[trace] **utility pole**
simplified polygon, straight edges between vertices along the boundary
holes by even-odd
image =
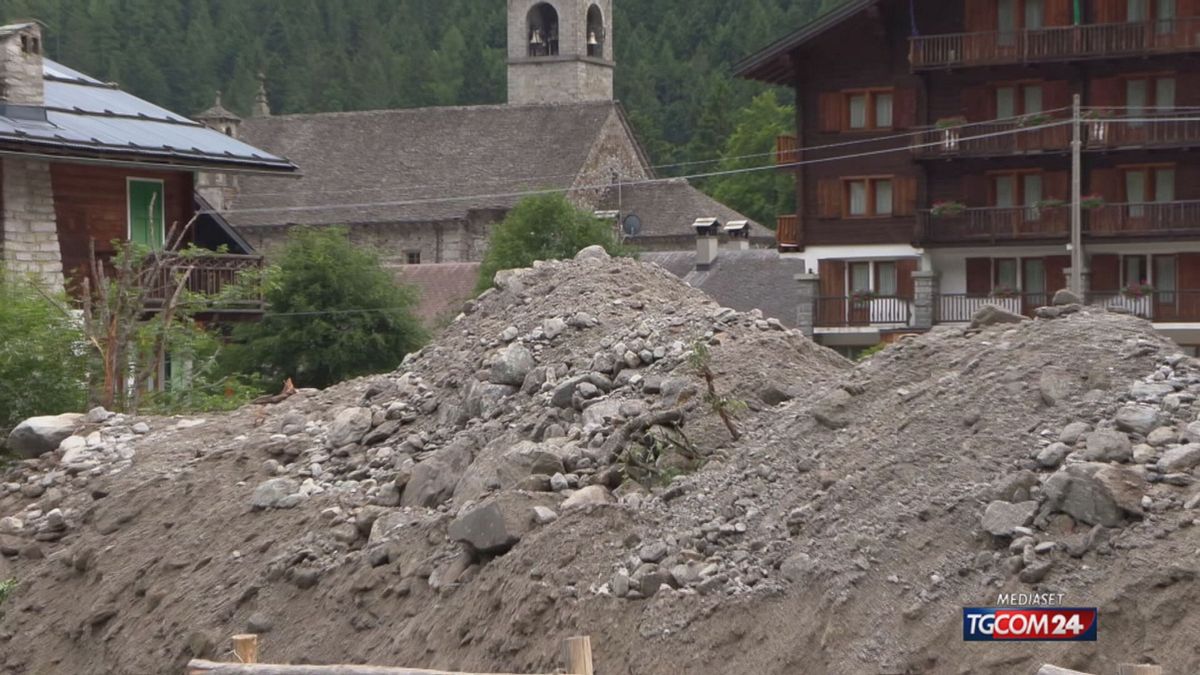
[[[1082,240],[1082,133],[1081,98],[1079,94],[1073,96],[1072,117],[1072,183],[1071,206],[1071,272],[1070,289],[1083,299],[1087,289],[1083,287],[1083,270],[1085,262]]]

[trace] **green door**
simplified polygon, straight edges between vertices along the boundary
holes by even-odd
[[[137,244],[154,247],[162,247],[164,239],[164,186],[162,181],[130,179],[128,185],[129,229],[130,241]]]

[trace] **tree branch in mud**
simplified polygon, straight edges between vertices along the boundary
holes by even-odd
[[[706,344],[698,340],[693,346],[692,354],[689,359],[692,368],[704,379],[707,389],[705,400],[709,406],[721,419],[734,441],[740,440],[741,434],[733,421],[733,416],[747,407],[743,401],[720,395],[716,389],[715,376],[711,368],[711,354]]]

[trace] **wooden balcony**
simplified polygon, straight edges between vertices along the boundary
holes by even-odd
[[[172,280],[181,274],[185,275],[184,288],[187,293],[203,295],[209,304],[200,314],[262,314],[265,309],[265,299],[259,278],[264,268],[264,259],[260,256],[220,254],[214,253],[210,255],[171,255],[159,277],[147,292],[146,305],[149,311],[159,311],[168,300],[167,294],[176,287]]]
[[[910,39],[910,62],[914,70],[1078,60],[1193,52],[1200,50],[1200,17],[1185,17],[1162,21],[1080,25],[1005,32],[962,33],[914,37]]]
[[[1117,292],[1092,292],[1087,295],[1087,303],[1091,305],[1123,310],[1140,317],[1158,323],[1200,323],[1200,291],[1164,291],[1160,290],[1143,295],[1129,295]]]
[[[798,148],[798,141],[796,135],[780,135],[776,139],[775,162],[776,166],[786,167],[799,161],[800,155]]]
[[[913,144],[913,153],[919,159],[966,158],[1013,156],[1069,151],[1072,131],[1070,123],[1062,123],[1057,126],[1040,128],[1048,122],[1067,122],[1063,119],[1038,117],[939,129],[927,129],[917,137]],[[1130,116],[1126,119],[1114,115],[1094,116],[1083,121],[1082,130],[1085,151],[1109,151],[1121,149],[1188,147],[1200,145],[1200,118],[1189,112],[1148,112]]]
[[[1016,208],[971,208],[955,214],[937,214],[929,210],[918,213],[918,241],[933,244],[991,244],[1022,241],[1057,240],[1069,236],[1070,210],[1065,207],[1020,207]]]
[[[1084,217],[1085,234],[1090,238],[1200,236],[1200,201],[1178,201],[1159,203],[1109,204],[1085,212]]]
[[[912,301],[905,298],[890,296],[878,296],[863,298],[842,296],[817,298],[815,310],[815,328],[871,327],[906,327],[910,324],[912,316]]]
[[[800,245],[799,221],[797,215],[781,215],[777,217],[777,244],[780,249],[793,248],[798,248]]]

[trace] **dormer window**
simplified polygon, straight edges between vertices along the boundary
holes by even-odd
[[[602,12],[598,6],[593,4],[589,9],[587,15],[587,53],[589,57],[598,58],[604,58],[604,46],[605,40],[604,21]]]
[[[531,8],[528,18],[528,53],[530,57],[541,57],[559,55],[559,27],[558,14],[554,7],[548,3],[542,2]]]

